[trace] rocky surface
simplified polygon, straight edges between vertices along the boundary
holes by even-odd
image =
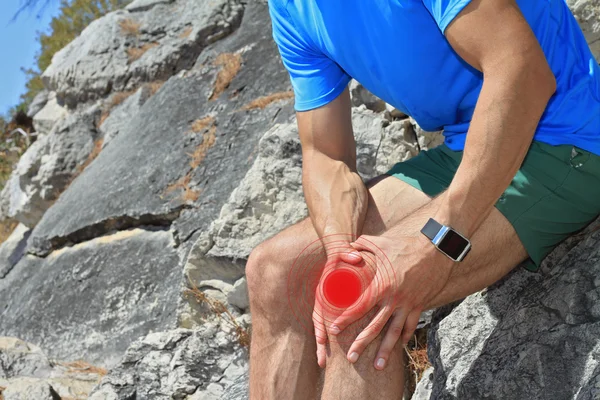
[[[91,395],[90,400],[145,398],[150,399],[200,399],[204,400],[221,399],[225,389],[232,385],[240,376],[244,376],[247,371],[246,353],[236,342],[231,340],[227,327],[216,321],[212,321],[193,331],[184,329],[151,334],[133,344],[127,351],[120,366],[114,369],[101,382]],[[236,400],[236,396],[226,398]]]
[[[0,215],[17,220],[29,227],[33,227],[39,222],[46,211],[79,172],[92,152],[99,137],[95,122],[99,115],[100,109],[96,106],[92,106],[80,112],[71,114],[57,121],[48,134],[40,134],[37,139],[27,150],[20,159],[5,187],[0,194]]]
[[[42,92],[33,101],[28,111],[29,115],[33,117],[33,123],[37,133],[40,134],[45,134],[49,133],[57,122],[67,116],[68,112],[62,101],[57,98],[56,92]]]
[[[177,267],[179,261],[171,233],[162,229],[139,228],[108,235],[54,252],[44,259],[31,255],[26,255],[0,283],[0,317],[2,321],[2,334],[18,337],[38,344],[55,357],[66,359],[82,359],[103,365],[113,365],[118,361],[130,342],[151,330],[174,326],[176,306],[178,296],[177,289],[180,279],[180,272]]]
[[[247,399],[247,342],[241,334],[249,330],[248,297],[244,272],[245,260],[255,245],[307,215],[301,188],[301,156],[288,80],[271,37],[265,0],[134,0],[125,8],[97,20],[58,54],[43,75],[49,92],[38,96],[29,111],[40,137],[23,156],[0,197],[0,218],[10,216],[23,223],[0,248],[0,334],[23,338],[40,346],[0,340],[0,385],[4,399],[86,398],[104,373],[102,369],[83,364],[57,363],[54,358],[70,361],[84,359],[111,370],[92,392],[91,399]],[[547,259],[542,274],[534,275],[520,269],[492,288],[434,314],[429,351],[435,370],[426,372],[414,399],[475,398],[598,398],[597,332],[598,234],[590,231],[566,242]],[[365,180],[385,172],[394,164],[442,142],[440,133],[423,132],[415,122],[353,81],[351,89],[358,169]],[[598,27],[598,0],[570,0],[595,50]]]
[[[0,398],[7,400],[55,400],[68,399],[77,400],[86,398],[91,390],[106,372],[89,364],[81,363],[63,363],[51,360],[36,346],[18,339],[7,337],[0,337]]]
[[[125,10],[115,11],[93,22],[71,43],[54,55],[52,63],[41,76],[47,87],[52,88],[71,106],[87,100],[103,96],[113,91],[122,91],[134,89],[143,82],[166,79],[181,70],[191,68],[198,56],[206,46],[231,33],[239,25],[244,7],[236,0],[218,0],[208,1],[180,0],[176,2],[166,1],[137,1],[130,4]]]
[[[431,399],[519,398],[595,399],[599,397],[600,365],[597,355],[599,350],[600,314],[598,303],[600,296],[600,234],[598,221],[584,233],[564,243],[545,262],[540,273],[531,273],[520,267],[504,279],[486,290],[470,296],[454,308],[447,307],[436,312],[428,340],[430,360],[435,368],[433,373]]]
[[[128,97],[120,104],[113,108],[104,121],[100,125],[100,130],[102,134],[103,141],[102,146],[104,147],[108,145],[121,131],[125,129],[130,122],[131,117],[139,113],[140,110],[143,105],[153,94],[151,89],[147,86],[143,86],[132,95]],[[110,98],[109,99],[109,103],[116,101],[116,99],[119,93],[117,93]]]
[[[600,63],[600,1],[596,0],[567,0],[567,3],[577,18],[588,42],[597,61]]]
[[[4,278],[19,260],[23,257],[28,237],[31,231],[24,224],[19,224],[11,234],[9,238],[0,245],[0,279]]]

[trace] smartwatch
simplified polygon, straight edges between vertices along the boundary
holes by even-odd
[[[454,261],[458,262],[462,261],[471,249],[471,245],[470,241],[450,227],[440,224],[431,217],[421,230],[424,235],[431,240],[431,241],[438,250]]]

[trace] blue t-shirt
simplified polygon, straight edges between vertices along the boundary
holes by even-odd
[[[463,150],[466,135],[483,82],[483,75],[458,56],[444,36],[444,30],[471,0],[270,0],[273,35],[290,75],[296,98],[295,110],[304,111],[322,106],[336,98],[353,78],[377,96],[414,118],[422,128],[430,131],[444,129],[447,145],[454,150]],[[516,0],[539,42],[557,80],[557,89],[550,101],[536,131],[535,139],[550,144],[571,144],[600,155],[600,68],[595,60],[575,19],[564,0]]]

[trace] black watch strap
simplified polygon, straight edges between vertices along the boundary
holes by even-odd
[[[433,240],[440,230],[442,229],[443,225],[434,220],[431,217],[421,230],[422,235],[423,234],[431,240]]]

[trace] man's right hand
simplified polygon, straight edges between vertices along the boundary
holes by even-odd
[[[339,261],[354,265],[360,265],[363,257],[349,244],[360,236],[368,204],[368,191],[357,171],[356,164],[356,146],[352,129],[350,96],[347,88],[340,96],[325,106],[309,111],[297,113],[297,117],[303,157],[303,189],[312,223],[324,246],[327,256],[326,268],[335,268]],[[327,328],[322,309],[322,299],[316,298],[313,319],[317,341],[317,354],[320,367],[325,366],[325,347],[327,340]]]

